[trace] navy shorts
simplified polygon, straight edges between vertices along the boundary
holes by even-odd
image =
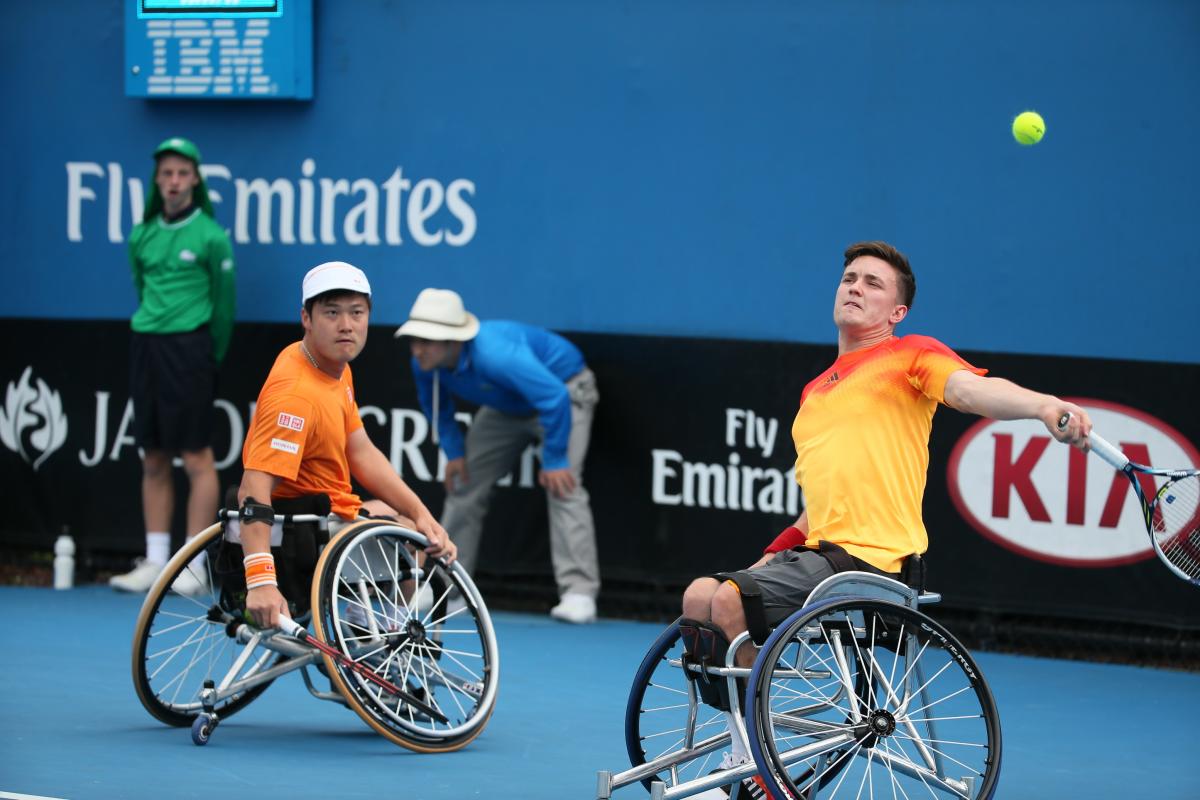
[[[210,447],[214,413],[216,367],[212,352],[213,344],[207,325],[194,331],[176,334],[153,334],[133,333],[130,351],[130,393],[134,407],[133,431],[137,444],[144,449],[175,451],[197,451]]]

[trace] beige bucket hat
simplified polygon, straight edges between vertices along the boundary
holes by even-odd
[[[480,326],[479,319],[466,310],[460,296],[452,290],[427,288],[420,292],[410,311],[409,318],[395,333],[395,337],[409,336],[436,341],[465,341],[475,338]]]

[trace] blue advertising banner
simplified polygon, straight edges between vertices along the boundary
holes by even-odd
[[[588,332],[828,343],[833,341],[829,302],[846,244],[871,237],[893,241],[912,258],[920,286],[910,322],[921,331],[978,350],[1196,363],[1196,349],[1163,344],[1189,340],[1193,313],[1187,293],[1157,290],[1148,280],[1196,270],[1189,242],[1199,215],[1200,49],[1193,46],[1200,12],[1194,3],[1118,1],[1100,4],[888,2],[803,3],[395,2],[316,3],[313,11],[314,77],[311,103],[160,100],[126,97],[122,42],[133,1],[67,4],[18,3],[6,8],[0,90],[10,113],[0,136],[6,186],[0,205],[11,234],[3,240],[1,316],[65,319],[127,319],[135,302],[126,277],[125,242],[145,198],[155,145],[172,134],[191,137],[201,149],[219,220],[234,237],[241,321],[281,322],[295,318],[297,278],[317,262],[344,258],[366,268],[379,290],[378,320],[398,323],[423,286],[454,287],[478,314]],[[1015,143],[1009,123],[1027,107],[1043,113],[1048,132],[1034,147]]]

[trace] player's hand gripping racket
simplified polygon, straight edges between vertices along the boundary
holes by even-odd
[[[1132,462],[1124,453],[1093,430],[1088,437],[1091,450],[1129,479],[1140,502],[1144,521],[1157,555],[1173,572],[1194,585],[1200,585],[1200,471],[1159,469]],[[1138,474],[1165,480],[1152,497],[1147,497]],[[1058,424],[1064,429],[1068,418],[1064,416]]]
[[[332,658],[340,664],[369,680],[431,718],[447,725],[450,721],[439,711],[377,674],[368,667],[349,658],[334,648],[311,635],[306,628],[288,617],[281,615],[278,624],[279,628],[286,634],[303,641]]]

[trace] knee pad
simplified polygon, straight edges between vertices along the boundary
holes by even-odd
[[[702,667],[715,666],[724,668],[729,644],[723,632],[713,624],[682,617],[678,624],[685,653],[684,660]],[[694,683],[703,702],[724,711],[730,710],[727,679],[705,672],[696,672],[685,668],[685,676]]]

